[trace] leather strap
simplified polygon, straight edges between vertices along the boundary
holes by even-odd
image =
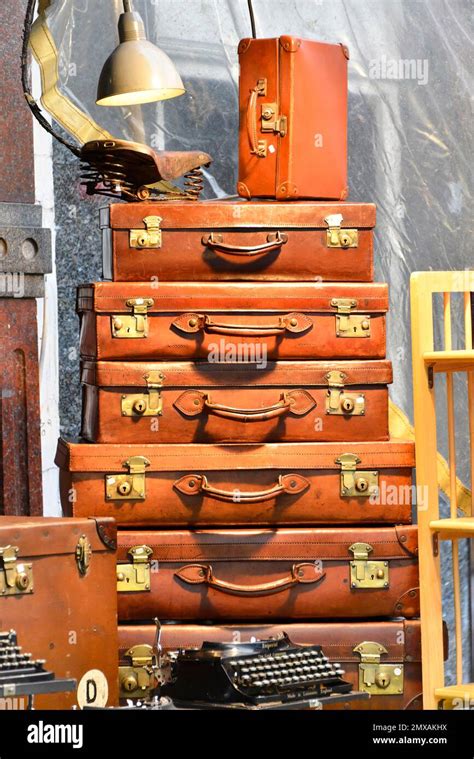
[[[307,331],[314,323],[309,316],[299,313],[292,313],[279,317],[275,323],[266,325],[258,324],[226,324],[213,321],[209,315],[190,313],[180,315],[172,324],[175,328],[186,333],[193,333],[204,332],[238,336],[248,336],[252,337],[259,336],[265,337],[282,334],[286,331],[293,333],[301,333]]]
[[[194,417],[204,413],[243,422],[262,421],[283,416],[289,413],[299,416],[306,413],[317,405],[311,395],[303,390],[298,390],[281,393],[279,401],[272,406],[246,409],[237,408],[213,402],[209,393],[191,390],[183,392],[173,404],[179,411],[187,416]]]
[[[279,579],[271,582],[253,585],[240,585],[221,580],[216,577],[211,564],[192,564],[184,566],[175,572],[175,576],[179,577],[183,582],[194,585],[203,584],[226,593],[240,595],[266,595],[274,592],[278,592],[299,584],[313,584],[318,582],[324,577],[325,573],[322,568],[313,563],[307,563],[293,564],[289,574]]]
[[[206,476],[192,473],[181,478],[174,483],[173,487],[181,493],[187,495],[204,495],[215,499],[233,503],[253,504],[265,502],[286,494],[298,495],[310,487],[310,482],[299,474],[290,474],[280,475],[276,484],[267,490],[246,492],[235,489],[229,491],[216,488],[210,485]]]
[[[288,235],[277,231],[275,235],[269,235],[266,243],[253,246],[238,246],[234,244],[227,244],[223,242],[221,234],[217,237],[212,233],[207,236],[203,236],[202,240],[202,244],[214,251],[225,253],[231,255],[243,257],[251,257],[261,255],[279,249],[284,245],[288,243]]]

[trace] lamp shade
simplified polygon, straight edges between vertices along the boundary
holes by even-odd
[[[139,104],[172,98],[183,94],[185,90],[181,78],[172,61],[163,51],[146,39],[143,21],[137,12],[124,12],[119,18],[119,36],[120,42],[103,66],[98,85],[96,104],[106,106],[119,106]]]

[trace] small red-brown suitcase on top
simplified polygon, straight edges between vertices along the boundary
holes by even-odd
[[[78,288],[78,311],[81,316],[80,350],[83,357],[116,360],[173,359],[206,359],[212,362],[228,361],[261,363],[272,359],[309,359],[384,358],[386,349],[385,316],[388,309],[388,288],[386,284],[348,283],[340,284],[310,283],[205,283],[199,282],[153,283],[102,282]]]
[[[77,691],[34,697],[37,709],[71,709],[74,705],[103,707],[117,705],[117,628],[116,570],[116,526],[112,519],[16,518],[5,517],[0,519],[0,631],[16,630],[19,645],[35,659],[46,659],[45,667],[59,678],[76,679]],[[25,709],[24,701],[13,697],[1,703],[0,708]]]
[[[292,642],[298,645],[321,645],[324,652],[331,662],[339,662],[345,672],[344,678],[353,684],[354,689],[370,693],[371,699],[344,702],[333,707],[339,709],[400,710],[422,708],[421,649],[421,633],[419,620],[404,620],[376,622],[325,623],[299,623],[290,621],[275,624],[207,625],[162,624],[160,642],[164,653],[185,649],[200,648],[204,642],[241,644],[277,637],[286,631]],[[121,698],[143,698],[143,693],[137,690],[135,694],[122,685],[124,678],[133,675],[148,678],[137,665],[131,674],[130,648],[141,646],[155,646],[156,625],[148,624],[119,625],[119,685]]]
[[[118,541],[118,612],[120,621],[137,621],[153,619],[186,621],[223,620],[338,619],[398,617],[415,618],[419,613],[417,527],[409,526],[369,528],[361,526],[350,528],[196,531],[120,531]]]
[[[269,197],[278,199],[315,198],[345,200],[347,196],[347,73],[349,53],[345,46],[311,41],[286,35],[275,39],[244,39],[239,43],[240,79],[239,93],[240,115],[238,192],[243,197]]]
[[[56,462],[61,469],[61,493],[64,512],[76,516],[106,515],[114,517],[121,526],[148,527],[261,526],[331,524],[336,523],[410,523],[412,507],[412,468],[414,464],[414,443],[407,441],[393,440],[379,443],[314,443],[216,446],[207,444],[185,445],[121,445],[59,442]]]
[[[274,202],[216,201],[199,203],[187,201],[115,204],[101,210],[101,225],[103,233],[104,278],[119,281],[251,280],[256,281],[373,281],[373,232],[376,214],[375,205],[367,203],[346,204],[307,202],[278,203]]]
[[[188,363],[168,362],[122,362],[84,361],[82,367],[83,396],[81,436],[88,441],[102,443],[141,443],[260,442],[379,441],[388,439],[388,385],[392,380],[392,367],[389,361],[305,362],[281,362],[259,365],[199,362]]]

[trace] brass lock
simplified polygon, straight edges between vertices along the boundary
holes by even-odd
[[[348,453],[343,453],[334,461],[341,466],[340,485],[340,494],[343,498],[375,496],[379,493],[379,471],[357,470],[357,464],[361,462],[356,454]]]
[[[345,381],[348,377],[344,372],[338,371],[330,371],[325,377],[328,383],[328,389],[326,399],[326,413],[330,415],[361,416],[365,415],[365,395],[357,392],[353,393],[345,391]]]
[[[162,232],[160,228],[162,217],[156,216],[148,216],[143,219],[145,230],[141,229],[131,229],[130,232],[129,242],[130,248],[137,249],[159,249],[162,245]]]
[[[282,137],[286,136],[288,128],[288,120],[286,116],[282,115],[278,116],[278,107],[277,103],[264,103],[261,107],[261,129],[262,133],[272,132],[277,134]]]
[[[135,698],[146,699],[150,698],[152,691],[156,689],[159,683],[158,670],[158,659],[151,646],[147,644],[133,646],[125,653],[125,659],[129,659],[130,663],[124,666],[119,666],[119,687],[120,691],[119,696],[122,699]]]
[[[146,494],[145,469],[150,465],[149,460],[141,456],[134,456],[123,463],[123,467],[128,468],[130,474],[120,474],[106,475],[106,500],[110,501],[125,500],[145,500]]]
[[[356,543],[349,547],[349,551],[353,553],[354,559],[350,563],[350,581],[352,589],[360,589],[389,588],[389,567],[387,561],[375,561],[369,560],[369,555],[373,551],[373,547],[365,543]]]
[[[381,663],[381,657],[388,655],[387,649],[380,644],[370,641],[364,641],[353,649],[353,652],[359,654],[361,658],[361,662],[359,665],[359,690],[374,695],[396,695],[403,694],[404,690],[404,669],[403,664],[393,664]]]
[[[162,388],[165,377],[163,373],[159,371],[152,371],[144,376],[147,386],[147,391],[140,394],[134,394],[122,395],[121,400],[121,414],[125,417],[140,417],[161,416],[163,412],[163,402],[160,390]]]
[[[5,596],[20,595],[28,593],[33,593],[34,588],[33,581],[33,571],[32,564],[18,561],[19,547],[10,546],[0,547],[0,596]]]
[[[357,300],[353,299],[347,299],[333,298],[330,303],[330,307],[337,309],[336,320],[336,336],[344,338],[371,338],[371,323],[369,315],[362,315],[350,313],[352,310],[357,308]]]
[[[150,562],[153,552],[149,546],[143,545],[129,548],[128,555],[131,559],[131,563],[121,563],[117,565],[117,592],[139,592],[150,591],[151,585],[151,566]]]
[[[92,547],[90,541],[84,533],[79,539],[75,550],[76,562],[81,575],[86,575],[90,566],[92,555]]]
[[[328,248],[353,248],[358,247],[358,229],[340,229],[344,217],[340,214],[328,215],[324,220],[328,226],[326,243]]]
[[[134,298],[126,300],[126,306],[132,310],[132,315],[112,315],[111,320],[112,334],[114,338],[127,338],[131,339],[144,338],[148,337],[149,320],[148,319],[148,309],[153,308],[154,302],[152,298]]]

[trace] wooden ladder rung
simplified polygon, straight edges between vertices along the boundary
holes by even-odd
[[[461,517],[459,518],[453,518],[434,520],[430,522],[430,529],[437,534],[438,538],[442,540],[448,540],[460,538],[474,538],[474,517]]]

